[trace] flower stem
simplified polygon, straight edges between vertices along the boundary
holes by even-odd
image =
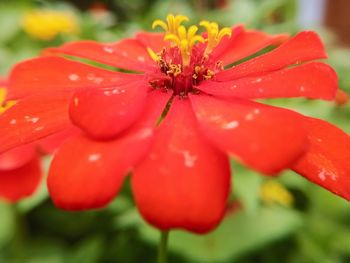
[[[157,263],[166,263],[167,261],[167,248],[169,233],[169,231],[162,231],[161,234],[160,240],[158,248],[158,256]]]

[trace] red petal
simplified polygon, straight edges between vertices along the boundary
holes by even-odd
[[[33,59],[17,64],[12,71],[10,77],[9,97],[12,99],[43,92],[54,91],[72,90],[77,88],[98,87],[109,87],[123,84],[139,80],[144,77],[142,75],[128,74],[102,69],[84,64],[82,63],[58,57],[49,56]]]
[[[238,28],[233,28],[233,32],[235,31],[239,31],[231,36],[230,38],[224,38],[220,43],[213,51],[211,55],[216,60],[222,61],[224,66],[231,64],[242,59],[251,55],[268,46],[272,45],[276,45],[280,44],[289,38],[289,34],[270,35],[260,31],[251,30],[247,31],[240,27]]]
[[[90,140],[83,136],[78,136],[65,141],[56,154],[51,165],[48,180],[48,185],[51,196],[56,206],[69,210],[79,210],[103,207],[117,194],[127,173],[131,166],[147,153],[152,133],[141,132],[119,140],[98,142]]]
[[[350,152],[350,136],[338,128],[327,122],[317,119],[305,117],[305,126],[307,130],[310,143],[310,147],[304,156],[293,166],[293,170],[307,178],[309,180],[350,201],[350,164],[349,160]]]
[[[172,228],[183,228],[191,231],[203,233],[208,231],[215,227],[223,217],[228,197],[230,182],[230,170],[227,156],[213,148],[208,142],[201,137],[197,130],[194,117],[188,101],[175,98],[168,114],[161,124],[155,137],[155,141],[147,158],[136,168],[132,178],[132,187],[137,205],[141,213],[147,221],[159,228],[165,230]]]
[[[263,75],[254,77],[248,77],[226,82],[217,82],[215,81],[205,82],[197,88],[207,93],[217,96],[228,97],[249,98],[253,99],[258,98],[298,97],[317,98],[329,100],[334,99],[338,84],[337,76],[334,70],[329,66],[323,63],[316,62],[312,62],[307,64],[302,65],[277,71]]]
[[[26,144],[55,133],[63,130],[70,125],[70,122],[68,114],[68,104],[71,97],[71,93],[50,93],[26,98],[20,101],[9,109],[4,113],[0,115],[0,153],[20,145]]]
[[[148,86],[144,82],[128,84],[123,86],[106,89],[83,89],[76,92],[71,101],[69,111],[72,122],[89,134],[90,136],[101,139],[111,138],[132,125],[140,115],[146,100]]]
[[[298,34],[277,48],[270,52],[247,61],[229,69],[218,73],[215,78],[219,81],[225,81],[237,79],[246,76],[256,75],[258,73],[267,72],[277,70],[293,64],[321,58],[326,58],[326,54],[322,43],[317,34],[310,31],[305,31]]]
[[[124,39],[115,43],[100,43],[92,41],[83,41],[68,43],[60,47],[47,49],[45,54],[64,54],[88,59],[105,64],[129,70],[142,71],[151,71],[156,64],[149,55],[147,50],[137,39]]]
[[[44,138],[36,142],[40,151],[45,154],[51,154],[55,152],[63,142],[64,141],[68,138],[74,136],[79,133],[80,133],[80,129],[72,125],[72,126],[65,129],[64,131],[60,132],[54,134]]]
[[[81,210],[101,207],[105,205],[117,194],[126,175],[130,168],[137,163],[148,152],[151,141],[153,137],[153,128],[157,120],[161,114],[169,98],[170,93],[165,94],[154,90],[148,98],[143,115],[139,122],[129,129],[125,136],[113,141],[93,141],[81,135],[67,140],[62,145],[55,156],[51,165],[48,180],[49,190],[55,204],[59,207],[71,210]]]
[[[303,123],[299,114],[285,109],[268,106],[253,102],[236,99],[229,101],[220,100],[207,96],[191,95],[190,98],[202,131],[213,143],[221,149],[239,157],[246,164],[257,170],[267,174],[274,174],[286,168],[302,154],[307,146],[306,135],[302,125]]]
[[[36,148],[32,144],[28,144],[30,145],[21,146],[6,152],[0,155],[0,170],[12,170],[22,166],[32,160],[36,155]]]
[[[38,159],[35,158],[28,162],[24,165],[16,169],[10,170],[0,170],[0,196],[11,202],[16,202],[23,198],[31,195],[36,189],[40,182],[41,178],[41,170],[40,163]]]
[[[144,32],[140,32],[136,34],[136,39],[140,41],[146,48],[150,48],[151,49],[155,52],[159,52],[164,48],[170,47],[169,46],[169,41],[164,41],[164,33],[156,33]]]

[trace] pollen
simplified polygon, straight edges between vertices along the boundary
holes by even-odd
[[[207,33],[207,40],[206,38],[207,46],[205,52],[206,55],[210,54],[215,47],[221,42],[222,38],[226,36],[231,37],[232,32],[231,28],[225,27],[219,30],[219,27],[217,23],[213,22],[205,21],[201,21],[199,25],[203,27],[206,29]]]
[[[77,20],[75,16],[69,12],[48,10],[43,9],[41,10],[35,10],[26,14],[23,18],[22,23],[23,30],[29,35],[34,38],[39,39],[44,41],[48,41],[54,39],[58,35],[62,33],[65,34],[74,34],[78,33],[79,29]]]

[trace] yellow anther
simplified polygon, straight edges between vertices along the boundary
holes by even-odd
[[[204,79],[206,79],[207,80],[212,78],[215,74],[212,70],[208,69],[206,73],[206,74],[203,75]]]
[[[267,204],[268,205],[279,204],[288,207],[292,206],[294,199],[291,193],[282,185],[277,182],[270,180],[262,184],[262,186],[260,192],[260,196],[263,202]]]
[[[151,48],[147,47],[147,50],[150,56],[153,60],[157,62],[157,60],[158,62],[160,58]]]
[[[165,34],[177,34],[178,29],[181,25],[181,23],[185,21],[189,21],[189,18],[185,16],[181,15],[178,15],[174,16],[173,14],[169,14],[166,19],[167,23],[166,23],[163,21],[158,19],[153,22],[152,27],[153,29],[159,26],[167,33]]]
[[[226,36],[230,37],[232,32],[231,28],[225,27],[219,30],[219,27],[217,23],[213,22],[205,21],[201,21],[199,26],[203,26],[207,31],[207,37],[206,42],[207,40],[207,46],[205,52],[206,55],[210,54],[214,48],[218,45],[224,36]]]
[[[170,64],[169,67],[169,71],[168,69],[167,74],[171,74],[175,76],[175,77],[179,75],[179,73],[180,75],[182,71],[181,69],[181,65]]]

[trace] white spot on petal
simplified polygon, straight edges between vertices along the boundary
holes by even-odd
[[[139,138],[143,139],[149,137],[153,134],[153,130],[150,128],[147,128],[140,130],[138,134],[139,134]]]
[[[247,121],[253,120],[254,118],[254,114],[250,113],[246,115],[245,118]]]
[[[36,131],[40,131],[44,129],[44,126],[38,126],[40,127],[36,127],[34,130]]]
[[[12,119],[9,123],[13,125],[17,123],[17,120],[16,119]]]
[[[137,59],[138,61],[143,62],[145,61],[145,58],[142,56],[138,56]]]
[[[209,118],[210,120],[211,121],[216,122],[221,120],[222,118],[222,116],[220,115],[214,115]]]
[[[184,156],[184,163],[186,167],[192,167],[194,166],[196,161],[199,158],[195,155],[191,155],[189,151],[185,151],[183,152]]]
[[[69,80],[73,81],[77,81],[81,78],[76,74],[70,74],[68,78],[69,78]]]
[[[99,153],[93,153],[95,154],[91,154],[88,156],[88,160],[91,162],[95,162],[99,160],[101,158],[101,154]]]
[[[320,173],[319,172],[318,177],[323,181],[324,181],[328,178],[327,177],[331,179],[332,181],[336,181],[337,179],[337,175],[332,172],[328,171],[327,171],[324,169],[322,169]]]
[[[39,118],[38,117],[34,117],[29,120],[29,121],[33,123],[35,123],[39,121]]]
[[[323,170],[318,174],[318,177],[323,181],[327,180],[326,179],[326,172],[327,171]]]
[[[102,77],[98,77],[93,74],[88,74],[87,77],[88,80],[93,82],[94,83],[98,85],[102,83],[104,80]]]
[[[259,79],[255,79],[251,81],[252,84],[256,83],[260,83],[262,80],[262,78],[257,78]]]
[[[222,128],[227,129],[234,129],[238,127],[239,126],[239,122],[237,121],[232,121],[227,123],[223,125],[222,124]]]
[[[105,52],[110,54],[114,53],[114,49],[112,47],[106,46],[103,48]]]

